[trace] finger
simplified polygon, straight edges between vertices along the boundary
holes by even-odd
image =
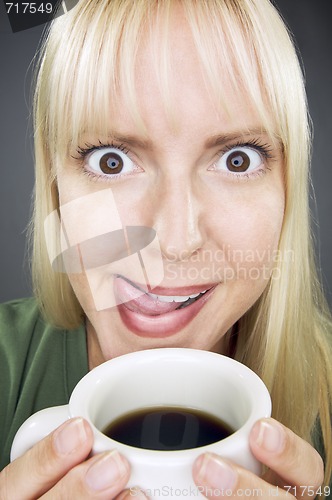
[[[63,479],[62,479],[48,492],[42,498],[42,500],[62,500],[66,498],[79,498],[80,500],[91,499],[114,499],[125,487],[129,479],[130,473],[130,468],[126,459],[120,455],[118,451],[113,450],[95,456],[83,463],[70,470]]]
[[[223,497],[230,498],[269,498],[278,497],[278,499],[294,499],[294,496],[279,488],[268,483],[263,479],[237,465],[223,459],[217,455],[207,453],[198,457],[193,466],[193,478],[199,490],[205,497],[210,499]]]
[[[289,485],[301,487],[310,486],[313,490],[317,490],[323,482],[324,478],[324,467],[322,459],[316,450],[308,443],[299,437],[290,430],[272,418],[259,420],[254,426],[250,435],[250,446],[253,453],[258,460],[268,466],[271,470],[265,477],[271,481],[274,477],[279,476],[283,481],[279,482],[280,486]]]
[[[84,460],[90,453],[93,441],[93,433],[88,423],[84,420],[80,418],[75,418],[67,421],[52,433],[37,444],[21,457],[17,459],[6,467],[0,474],[0,491],[5,493],[4,498],[17,498],[24,499],[40,497],[44,492],[48,490],[73,467]]]

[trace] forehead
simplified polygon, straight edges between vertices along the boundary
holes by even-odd
[[[81,142],[81,136],[88,132],[102,137],[108,135],[110,130],[117,129],[121,134],[124,123],[127,128],[148,136],[166,120],[173,132],[185,131],[188,126],[200,133],[203,126],[219,128],[220,124],[229,128],[243,129],[260,126],[274,135],[275,124],[281,121],[274,119],[272,107],[266,104],[265,86],[262,82],[260,70],[246,31],[234,13],[225,21],[222,15],[211,24],[211,13],[195,18],[189,17],[197,10],[185,11],[186,2],[168,2],[173,7],[168,11],[151,11],[148,20],[140,19],[136,26],[124,17],[109,30],[93,28],[93,21],[81,31],[82,42],[64,57],[61,50],[60,63],[57,68],[48,93],[57,104],[53,122],[56,128],[54,135],[57,139],[57,152],[66,154],[69,143]],[[72,28],[73,45],[76,39]],[[69,43],[62,50],[68,50]]]
[[[135,106],[143,123],[144,132],[150,136],[157,135],[159,129],[163,130],[166,121],[174,135],[188,132],[188,127],[204,135],[208,128],[211,135],[221,129],[239,130],[256,128],[261,122],[261,118],[244,85],[234,85],[234,77],[230,77],[230,68],[236,74],[236,62],[230,58],[224,61],[221,55],[218,64],[218,96],[210,82],[183,9],[178,5],[171,13],[168,28],[167,38],[161,37],[157,23],[141,40],[138,46],[135,61],[133,75]],[[137,129],[137,122],[133,113],[132,98],[127,85],[122,83],[118,88],[117,95],[110,98],[111,104],[112,127],[118,131],[133,130]]]

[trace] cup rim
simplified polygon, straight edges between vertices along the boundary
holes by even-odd
[[[269,417],[271,413],[271,398],[266,386],[258,375],[245,365],[234,359],[224,355],[209,351],[204,351],[199,349],[171,347],[142,350],[125,354],[107,361],[88,372],[78,383],[73,390],[69,403],[69,412],[71,417],[81,416],[89,422],[93,430],[95,437],[94,450],[100,451],[111,448],[116,448],[121,452],[129,454],[135,453],[143,459],[151,460],[151,455],[157,460],[176,456],[180,457],[195,456],[209,450],[221,447],[225,449],[233,446],[234,440],[247,440],[251,429],[254,423],[261,418]],[[248,391],[251,395],[251,399],[253,403],[250,413],[244,424],[227,438],[204,446],[181,450],[153,450],[134,447],[114,440],[103,434],[92,421],[89,414],[89,399],[92,395],[96,385],[100,384],[106,373],[112,376],[112,372],[128,363],[129,361],[137,364],[170,358],[176,359],[176,357],[196,361],[207,361],[211,363],[219,363],[222,356],[224,366],[240,373],[240,378],[244,381],[248,380]]]

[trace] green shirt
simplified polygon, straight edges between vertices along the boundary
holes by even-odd
[[[76,330],[69,331],[58,329],[45,322],[40,314],[35,299],[22,299],[0,305],[0,436],[0,470],[8,464],[12,441],[16,432],[20,426],[30,415],[43,408],[60,405],[68,403],[71,392],[77,383],[88,371],[88,361],[85,329],[83,325]]]

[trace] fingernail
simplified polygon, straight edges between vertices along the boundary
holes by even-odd
[[[202,485],[206,485],[210,488],[214,488],[222,490],[233,490],[236,484],[237,478],[237,473],[232,467],[217,456],[208,453],[200,456],[195,463],[196,475],[197,482]]]
[[[54,441],[55,447],[57,451],[60,455],[67,455],[76,451],[79,446],[87,439],[87,435],[84,422],[82,418],[70,420],[57,429],[54,434]]]
[[[277,422],[265,421],[264,420],[256,423],[252,430],[252,436],[258,446],[262,447],[267,452],[279,453],[283,450],[285,441],[285,436],[284,431],[281,425]]]
[[[111,487],[128,473],[128,467],[120,455],[116,450],[114,450],[97,458],[87,471],[85,478],[87,484],[92,491],[102,491]]]

